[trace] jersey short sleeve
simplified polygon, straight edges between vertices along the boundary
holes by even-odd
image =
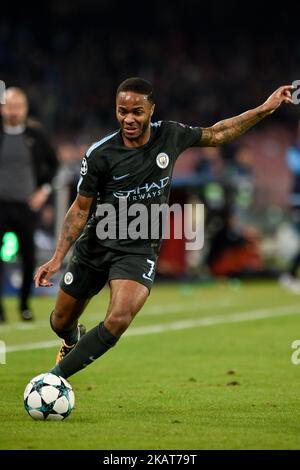
[[[173,139],[174,139],[178,154],[182,153],[185,150],[190,147],[196,146],[200,146],[200,142],[202,134],[202,130],[201,127],[195,127],[176,122],[170,121],[169,120],[168,125]]]
[[[101,152],[97,149],[92,150],[92,146],[86,153],[82,160],[80,174],[80,178],[78,183],[77,190],[79,194],[88,197],[92,197],[96,196],[99,191],[101,187],[101,182],[105,177],[105,163],[104,158],[101,154]]]

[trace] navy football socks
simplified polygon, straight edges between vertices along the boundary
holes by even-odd
[[[94,361],[115,345],[119,338],[111,334],[105,327],[102,321],[101,323],[86,333],[78,342],[72,351],[71,351],[49,372],[63,377],[68,378]]]

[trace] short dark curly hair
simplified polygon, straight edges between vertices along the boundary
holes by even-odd
[[[152,84],[148,81],[139,77],[130,77],[123,81],[119,86],[116,93],[116,97],[118,96],[120,92],[124,92],[129,91],[134,92],[140,94],[146,95],[149,102],[154,103],[153,95],[153,91]]]

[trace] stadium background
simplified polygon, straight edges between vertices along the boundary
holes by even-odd
[[[50,329],[48,318],[54,298],[33,298],[33,307],[36,318],[30,325],[20,322],[14,298],[6,298],[8,321],[1,327],[1,339],[7,346],[7,363],[1,366],[0,449],[299,449],[299,371],[291,362],[291,345],[298,335],[299,298],[278,288],[277,278],[298,242],[293,233],[288,206],[291,179],[284,153],[294,139],[299,115],[299,107],[285,106],[231,145],[218,150],[196,149],[181,156],[176,167],[172,196],[172,201],[205,200],[208,212],[205,247],[201,253],[185,254],[179,241],[164,245],[157,280],[149,300],[130,329],[120,348],[72,378],[77,404],[73,415],[59,429],[60,423],[36,423],[24,415],[22,393],[30,378],[51,367],[59,343]],[[114,95],[117,85],[128,76],[140,75],[153,81],[157,104],[155,118],[178,120],[190,124],[207,126],[260,104],[278,86],[300,78],[299,6],[290,4],[277,7],[263,3],[247,2],[205,3],[189,0],[180,3],[154,0],[149,4],[102,1],[61,0],[34,4],[26,3],[1,5],[0,24],[0,79],[25,89],[29,96],[31,117],[42,123],[56,148],[61,165],[55,184],[56,190],[41,214],[40,228],[36,237],[40,261],[44,261],[52,251],[61,218],[74,193],[81,159],[86,147],[116,127],[114,115]],[[252,250],[242,257],[229,250],[229,262],[213,273],[206,261],[213,234],[220,234],[219,242],[227,241],[220,229],[225,222],[234,220],[234,233],[252,241]],[[12,294],[19,283],[14,239],[6,241],[7,292]],[[105,290],[88,307],[83,319],[88,328],[94,326],[107,307],[109,292]],[[257,282],[239,282],[247,276],[260,278]],[[174,279],[175,283],[158,283],[164,279]]]
[[[239,2],[231,2],[214,7],[189,0],[183,4],[153,1],[142,13],[140,4],[133,2],[128,6],[108,1],[77,1],[71,3],[66,1],[47,1],[36,10],[34,4],[22,4],[17,10],[7,4],[2,7],[0,23],[0,64],[1,78],[9,86],[15,85],[24,88],[29,97],[31,118],[41,121],[56,148],[61,165],[54,186],[58,188],[41,214],[41,229],[36,236],[41,261],[48,256],[47,251],[51,251],[65,211],[74,196],[80,162],[86,148],[116,127],[114,112],[114,98],[116,87],[125,77],[139,75],[153,82],[157,105],[154,119],[176,120],[193,125],[208,126],[221,119],[235,115],[259,104],[281,83],[290,83],[299,76],[300,43],[297,31],[295,7],[279,14],[265,5],[245,7]],[[291,178],[285,159],[286,149],[294,139],[299,112],[297,108],[283,106],[280,110],[233,143],[218,150],[210,149],[187,150],[175,166],[172,202],[200,201],[206,203],[207,211],[205,248],[200,252],[186,255],[183,242],[176,241],[165,243],[162,249],[157,277],[175,278],[249,274],[273,275],[286,264],[299,244],[289,222],[288,201]],[[228,222],[240,247],[244,240],[252,245],[250,252],[232,251],[222,230]],[[8,239],[3,255],[13,260],[14,240]],[[223,259],[219,254],[220,236],[223,246]],[[231,261],[227,261],[226,249]]]
[[[189,0],[183,3],[152,1],[143,14],[139,3],[132,2],[129,7],[110,1],[93,2],[72,1],[47,1],[36,10],[35,4],[23,4],[17,9],[7,4],[2,7],[0,23],[0,64],[1,78],[6,84],[23,87],[29,96],[31,117],[42,123],[56,148],[61,165],[55,184],[57,190],[41,213],[41,227],[36,236],[41,262],[53,247],[65,210],[74,196],[81,157],[88,146],[116,127],[114,112],[114,96],[117,85],[128,76],[140,75],[153,82],[157,104],[154,118],[176,120],[190,124],[206,126],[260,104],[279,84],[292,82],[299,74],[300,43],[297,31],[295,6],[279,14],[273,9],[261,4],[246,8],[239,2],[228,2],[215,7]],[[254,274],[273,275],[286,264],[299,244],[290,224],[287,208],[291,177],[285,158],[286,149],[294,139],[299,112],[297,108],[284,107],[234,143],[219,150],[205,149],[190,150],[180,157],[175,168],[172,202],[200,201],[206,203],[207,211],[205,248],[200,253],[186,254],[183,242],[174,241],[163,244],[157,278],[207,277],[214,274],[235,275]],[[249,253],[232,252],[221,229],[232,214],[234,235],[243,243],[244,238],[253,245]],[[14,262],[15,242],[9,238],[1,253]],[[222,237],[223,259],[216,266],[212,260],[221,255],[214,249]],[[11,273],[8,277],[8,291],[13,278],[19,278]],[[229,265],[226,259],[226,248],[230,257]]]

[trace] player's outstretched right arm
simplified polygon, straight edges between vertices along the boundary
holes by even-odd
[[[247,111],[237,116],[220,121],[208,128],[202,128],[202,134],[200,144],[202,146],[216,146],[225,144],[240,136],[249,129],[267,116],[271,114],[283,103],[293,104],[291,92],[294,88],[292,85],[286,85],[280,87],[272,93],[266,101],[261,105],[253,109]]]
[[[52,258],[45,264],[38,268],[34,278],[35,282],[35,287],[48,287],[53,284],[48,280],[60,269],[62,262],[73,243],[75,242],[82,232],[86,224],[93,199],[93,197],[86,197],[78,194],[75,200],[66,214],[59,238],[55,252]]]

